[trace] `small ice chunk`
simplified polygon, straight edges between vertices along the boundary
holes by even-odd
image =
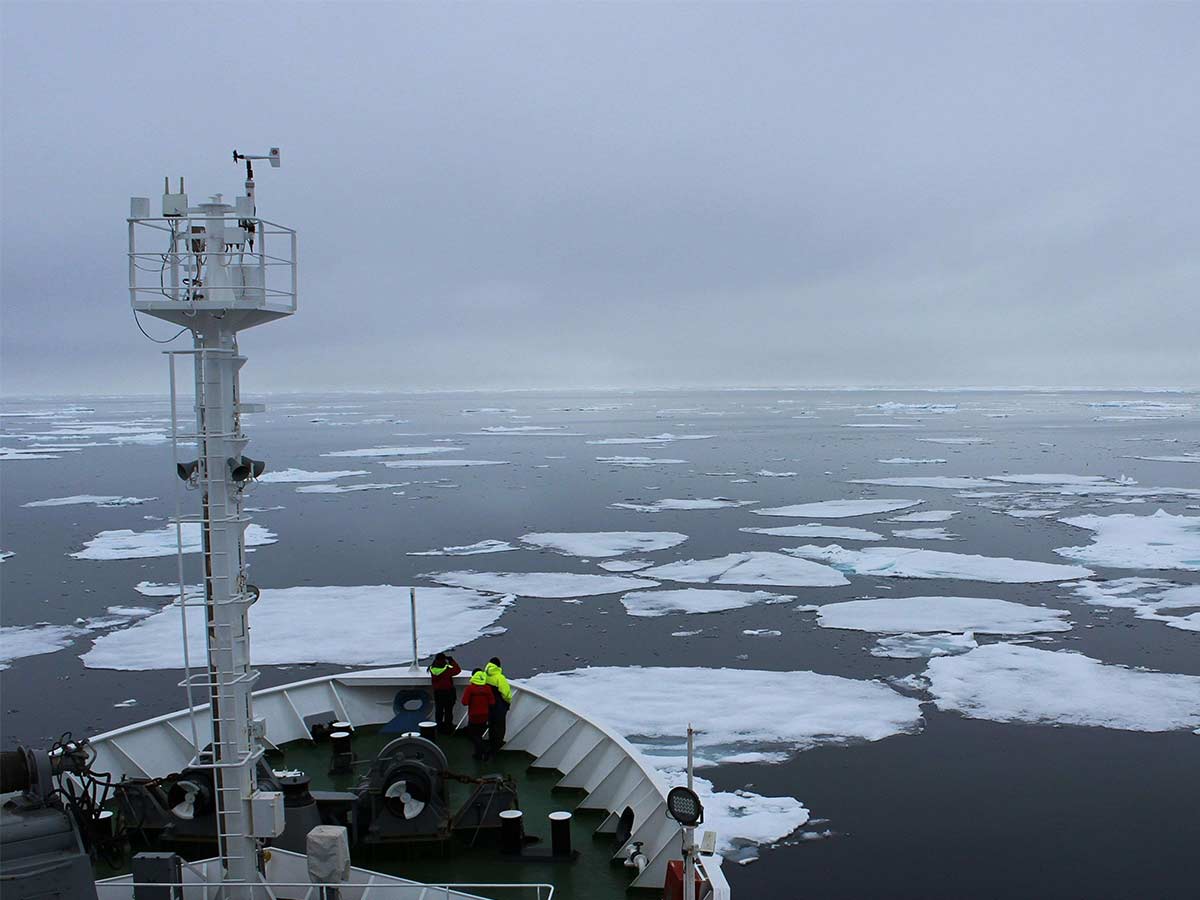
[[[1050,651],[1002,643],[982,646],[963,655],[931,659],[925,673],[931,684],[930,690],[939,709],[957,711],[968,717],[1003,722],[1087,726],[1150,732],[1193,729],[1200,725],[1200,677],[1156,672],[1111,665],[1069,650]]]
[[[745,533],[761,534],[782,537],[797,537],[822,538],[862,541],[879,541],[885,539],[881,534],[861,528],[829,526],[818,523],[768,528],[743,527],[738,530]]]
[[[922,634],[907,633],[879,638],[869,652],[874,656],[888,658],[910,659],[949,655],[966,652],[979,646],[972,633],[962,634],[944,633]]]
[[[1200,518],[1170,514],[1160,509],[1152,515],[1140,516],[1134,514],[1090,515],[1061,519],[1064,523],[1095,532],[1093,542],[1090,546],[1056,548],[1055,552],[1067,558],[1105,567],[1142,569],[1176,569],[1200,571]]]
[[[256,479],[258,483],[308,483],[331,482],[342,478],[360,476],[369,474],[368,470],[312,471],[295,468],[289,468],[276,471],[267,471]]]
[[[1001,599],[970,597],[919,596],[853,600],[822,605],[818,613],[818,623],[823,627],[882,633],[929,633],[934,632],[1008,634],[1025,634],[1068,631],[1072,627],[1066,620],[1069,611],[1027,605]]]
[[[949,445],[989,444],[991,441],[981,437],[975,436],[968,437],[921,438],[915,439],[919,441]]]
[[[915,423],[895,423],[873,422],[871,423],[844,423],[841,427],[858,428],[905,428],[924,427]]]
[[[782,636],[782,631],[770,629],[751,629],[749,630],[743,630],[741,634],[749,636]]]
[[[611,508],[618,508],[650,513],[656,513],[666,511],[707,510],[733,508],[754,504],[758,502],[753,500],[737,500],[725,498],[678,499],[665,498],[658,500],[640,503],[626,502],[618,502],[611,504]]]
[[[762,477],[770,477],[774,478],[787,477],[796,477],[799,473],[791,471],[779,472],[765,469],[761,469],[753,473],[755,476]]]
[[[681,434],[663,433],[659,435],[640,437],[611,438],[591,440],[585,442],[590,445],[616,445],[655,444],[668,443],[677,441],[711,439],[715,435],[707,434]]]
[[[177,549],[176,526],[169,525],[161,529],[143,532],[136,532],[126,529],[101,531],[95,538],[85,542],[82,550],[69,554],[73,559],[102,560],[150,558],[175,555]],[[182,524],[183,553],[188,554],[201,552],[201,524],[197,522],[186,522]],[[246,527],[245,542],[247,547],[265,546],[277,542],[277,535],[260,525],[252,523]]]
[[[117,507],[139,505],[157,499],[153,497],[142,498],[138,497],[113,495],[75,495],[73,496],[26,502],[22,506],[28,508],[52,507],[76,505],[92,505],[102,507]]]
[[[929,528],[901,529],[893,529],[892,533],[895,537],[913,540],[935,540],[950,541],[957,540],[957,536],[949,533],[944,528],[936,527]]]
[[[849,483],[904,487],[920,487],[940,489],[957,489],[980,488],[992,486],[990,481],[978,478],[952,476],[904,477],[895,477],[860,479],[851,479]]]
[[[1183,585],[1161,579],[1133,577],[1104,582],[1086,581],[1067,583],[1062,586],[1073,588],[1076,597],[1091,605],[1132,610],[1135,616],[1141,619],[1160,622],[1174,628],[1185,630],[1200,631],[1200,585]],[[1193,613],[1179,616],[1165,610],[1198,609]]]
[[[597,461],[624,467],[637,468],[643,468],[657,465],[674,464],[684,464],[688,461],[682,459],[656,458],[637,456],[613,456],[611,457],[596,457]]]
[[[856,500],[834,500],[804,503],[787,506],[752,510],[756,515],[819,519],[856,517],[896,511],[919,505],[923,500],[884,500],[858,499]]]
[[[785,550],[802,557],[827,561],[837,569],[853,574],[876,576],[914,578],[946,578],[1003,583],[1034,583],[1087,577],[1092,574],[1091,570],[1081,567],[978,555],[910,548],[888,547],[847,549],[835,544],[828,546],[807,545]]]
[[[644,560],[606,560],[598,563],[598,566],[606,571],[615,572],[630,572],[642,570],[654,564],[650,561]]]
[[[493,539],[487,539],[468,545],[450,546],[435,550],[421,551],[409,551],[405,555],[420,556],[466,556],[511,551],[519,548],[507,542]]]
[[[626,594],[620,599],[629,615],[640,617],[655,617],[679,613],[690,614],[718,612],[742,608],[761,603],[779,603],[794,600],[794,596],[782,595],[759,591],[717,590],[689,588],[651,591],[639,591]]]
[[[465,448],[457,446],[438,445],[434,446],[380,447],[328,452],[320,454],[324,457],[353,458],[383,458],[399,456],[421,456],[445,453],[460,452]]]
[[[943,464],[948,461],[943,458],[921,458],[899,457],[894,457],[885,459],[878,459],[877,463],[898,465],[905,464]]]
[[[698,629],[696,630],[680,631],[672,632],[671,637],[688,637],[698,635],[702,633],[704,629]]]
[[[428,574],[423,576],[441,584],[500,594],[511,594],[534,598],[572,598],[603,595],[643,588],[658,587],[658,582],[638,577],[614,575],[601,575],[555,572],[492,572],[455,571]]]
[[[391,461],[387,461],[383,464],[390,468],[410,469],[427,468],[470,467],[506,465],[509,461],[456,459],[434,459]]]
[[[380,490],[404,487],[409,482],[397,483],[373,483],[357,482],[349,484],[319,484],[307,485],[296,488],[296,493],[333,494]]]
[[[544,533],[531,533],[520,536],[519,540],[528,545],[553,550],[565,555],[584,557],[614,557],[633,551],[650,552],[673,547],[687,540],[687,535],[675,532],[649,532],[619,531],[615,532]]]
[[[958,511],[950,510],[928,510],[902,515],[888,519],[889,522],[906,523],[928,523],[948,521],[958,514]]]
[[[729,554],[723,557],[701,560],[683,560],[644,570],[641,574],[648,577],[682,582],[701,583],[788,586],[832,587],[850,583],[837,569],[778,553],[752,551]]]

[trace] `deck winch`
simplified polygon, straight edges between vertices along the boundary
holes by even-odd
[[[435,839],[449,837],[451,820],[445,778],[448,767],[447,757],[435,743],[422,737],[409,735],[394,739],[381,750],[356,792],[359,796],[354,821],[355,842],[372,843],[418,839]]]

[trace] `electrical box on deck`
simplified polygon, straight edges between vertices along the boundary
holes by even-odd
[[[251,798],[251,828],[253,836],[259,838],[274,838],[283,833],[285,825],[284,805],[282,791],[255,791]]]
[[[186,216],[188,212],[188,198],[186,193],[163,193],[162,215],[165,217],[170,216]]]

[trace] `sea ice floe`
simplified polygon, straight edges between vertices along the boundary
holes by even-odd
[[[1149,461],[1184,463],[1200,463],[1200,453],[1186,453],[1181,455],[1140,456],[1128,456],[1123,458],[1125,458]]]
[[[878,638],[870,652],[872,656],[887,658],[910,659],[949,655],[966,652],[979,646],[970,631],[963,634],[943,633],[923,634],[905,633]]]
[[[420,556],[466,556],[511,551],[519,548],[507,542],[493,539],[487,539],[468,545],[450,546],[435,550],[421,551],[410,551],[405,555]]]
[[[148,558],[174,555],[177,549],[176,528],[173,524],[160,529],[142,532],[125,529],[102,531],[92,539],[85,542],[82,550],[69,554],[73,559],[102,560]],[[275,543],[278,536],[259,524],[250,523],[245,530],[245,542],[247,547],[263,546]],[[201,552],[201,525],[197,522],[182,523],[183,552],[188,554]]]
[[[1066,473],[1031,473],[1029,474],[1009,474],[988,476],[989,481],[1023,485],[1058,486],[1076,486],[1091,487],[1109,485],[1131,485],[1137,483],[1129,478],[1111,479],[1103,476],[1091,475],[1078,475]]]
[[[820,745],[879,740],[897,734],[917,732],[922,722],[918,700],[900,695],[879,682],[862,681],[807,672],[778,672],[738,669],[600,667],[537,675],[527,683],[624,734],[671,785],[682,783],[688,724],[697,721],[692,708],[676,699],[702,683],[708,707],[720,713],[702,717],[696,737],[697,766],[752,761],[778,763],[794,752]],[[808,812],[799,801],[789,797],[763,797],[748,791],[716,792],[704,778],[696,778],[696,788],[705,806],[705,826],[717,831],[722,854],[749,844],[770,844],[790,834],[808,820]]]
[[[1025,518],[1039,518],[1054,515],[1059,509],[1047,509],[1043,510],[1035,509],[1008,509],[1002,511],[1007,515],[1011,517],[1024,519]]]
[[[747,500],[737,500],[726,498],[673,499],[666,498],[658,500],[639,503],[631,502],[618,502],[611,504],[611,508],[618,508],[650,513],[656,513],[665,511],[706,510],[733,508],[754,504],[759,501]]]
[[[944,528],[938,527],[928,528],[898,529],[893,529],[892,533],[895,537],[913,540],[935,540],[950,541],[957,540],[957,536],[947,532]]]
[[[249,613],[252,632],[251,657],[255,665],[278,665],[300,663],[332,663],[346,665],[384,665],[408,662],[411,626],[408,586],[377,585],[312,587],[264,588]],[[129,627],[99,637],[81,659],[88,668],[139,670],[182,668],[183,661],[180,610],[175,603]],[[468,590],[421,587],[417,589],[419,646],[430,652],[468,643],[494,624],[513,600],[509,597],[490,596]],[[190,656],[193,662],[205,658],[204,609],[196,605],[187,608]]]
[[[517,412],[517,409],[508,408],[486,407],[480,408],[469,408],[461,410],[461,414],[465,415],[474,414],[512,414]]]
[[[889,522],[908,523],[931,523],[948,521],[959,513],[954,510],[926,510],[898,516],[888,519]]]
[[[1060,519],[1065,523],[1094,532],[1093,543],[1087,546],[1055,548],[1055,552],[1065,557],[1095,565],[1115,568],[1200,570],[1200,517],[1169,514],[1161,509],[1151,515],[1119,514],[1105,516],[1089,515]]]
[[[673,765],[685,758],[687,724],[695,724],[697,766],[717,765],[745,753],[798,751],[824,745],[876,740],[919,730],[921,719],[919,704],[880,683],[801,671],[782,672],[747,669],[633,666],[629,667],[594,667],[536,675],[526,683],[610,725],[637,745],[651,761]],[[677,700],[697,685],[703,685],[707,704],[714,713],[697,720],[694,708]]]
[[[782,631],[773,629],[750,629],[741,631],[743,635],[752,636],[766,636],[773,637],[782,636]]]
[[[478,572],[470,570],[432,573],[423,576],[441,584],[497,594],[511,594],[525,597],[555,599],[595,596],[658,586],[658,582],[640,577],[549,572]]]
[[[757,515],[803,518],[848,518],[896,511],[919,505],[923,500],[883,500],[859,499],[857,500],[834,500],[804,503],[780,507],[758,509],[750,511]]]
[[[591,445],[616,445],[655,444],[668,443],[677,441],[711,439],[715,435],[707,434],[680,434],[664,433],[659,435],[639,437],[610,438],[590,440],[584,443]]]
[[[640,617],[656,617],[678,613],[689,614],[719,612],[748,607],[760,603],[780,603],[795,600],[795,596],[775,594],[761,591],[715,590],[695,588],[639,591],[624,594],[621,601],[629,615]]]
[[[1008,634],[1026,634],[1069,631],[1072,626],[1066,620],[1069,611],[1027,605],[1000,599],[968,597],[920,596],[854,600],[825,604],[818,611],[818,623],[824,627],[883,633],[927,633],[932,632]]]
[[[907,428],[924,427],[915,423],[896,423],[872,422],[870,423],[845,423],[840,427],[857,428]]]
[[[667,465],[684,464],[688,461],[682,459],[662,458],[655,458],[639,456],[612,456],[610,457],[596,457],[596,461],[624,467],[641,468],[657,465]]]
[[[1085,578],[1093,573],[1083,567],[942,551],[893,547],[871,547],[859,549],[847,549],[835,544],[827,546],[806,545],[784,551],[806,558],[823,560],[841,571],[859,575],[911,578],[945,578],[1002,583],[1033,583]]]
[[[0,562],[5,561],[15,556],[15,552],[0,550]]]
[[[1103,582],[1085,581],[1067,583],[1062,586],[1072,588],[1076,597],[1091,605],[1129,609],[1140,619],[1155,621],[1183,630],[1200,631],[1200,585],[1183,585],[1160,579],[1133,577]],[[1173,615],[1163,610],[1197,609],[1188,615]]]
[[[117,507],[138,505],[158,499],[153,497],[142,498],[138,497],[86,495],[73,496],[26,502],[21,506],[29,508],[50,507],[77,505],[92,505],[100,507]]]
[[[506,465],[509,461],[453,459],[429,459],[425,460],[388,461],[383,464],[390,468],[414,468],[468,467]]]
[[[642,576],[680,582],[745,585],[760,585],[794,587],[827,587],[844,585],[849,583],[837,569],[778,553],[752,551],[729,554],[722,557],[703,560],[682,560],[641,571]]]
[[[894,477],[859,479],[851,479],[849,483],[904,487],[920,487],[942,489],[957,489],[980,488],[994,486],[991,482],[983,479],[968,477],[944,476],[931,476],[929,477]]]
[[[930,690],[939,709],[957,711],[969,717],[1004,722],[1086,726],[1148,732],[1193,729],[1200,725],[1200,677],[1155,672],[1113,665],[1067,650],[1050,651],[1002,643],[982,646],[963,655],[931,659],[925,673],[931,684]]]
[[[581,433],[563,431],[566,426],[546,426],[532,425],[510,426],[495,425],[497,426],[484,426],[479,431],[467,433],[471,435],[539,436],[582,436]]]
[[[780,472],[764,469],[762,469],[752,473],[756,476],[761,477],[796,477],[799,473],[790,471]]]
[[[760,534],[781,537],[798,537],[821,538],[862,541],[877,541],[885,539],[882,534],[860,528],[831,526],[818,523],[768,528],[742,527],[738,530],[745,533]]]
[[[646,552],[670,548],[687,540],[687,535],[675,532],[646,532],[621,531],[617,532],[541,533],[527,533],[518,539],[527,545],[553,550],[565,555],[584,557],[612,557],[635,551]]]
[[[20,448],[0,447],[0,461],[28,461],[61,459],[59,452],[68,448],[36,448],[32,447]]]
[[[380,490],[403,487],[411,483],[408,482],[396,483],[376,483],[356,482],[349,484],[315,484],[307,485],[296,488],[297,493],[337,494],[364,491]]]
[[[948,461],[943,458],[922,458],[895,457],[884,459],[878,459],[877,462],[884,464],[943,464]]]
[[[343,478],[365,475],[370,473],[366,470],[320,471],[309,471],[297,468],[288,468],[277,471],[267,471],[255,480],[260,483],[307,483],[330,482]]]
[[[629,572],[638,571],[650,567],[653,563],[646,560],[607,560],[596,564],[601,568],[607,571],[614,572]]]
[[[439,445],[422,447],[417,446],[409,447],[380,447],[328,452],[320,454],[324,457],[383,458],[401,456],[420,456],[456,452],[460,452],[465,448],[456,446]]]
[[[86,633],[85,629],[73,626],[42,623],[28,626],[0,626],[0,669],[7,669],[15,659],[56,652],[70,645],[76,638]]]
[[[989,444],[991,441],[981,437],[972,436],[968,437],[923,438],[915,439],[919,441],[949,445]]]

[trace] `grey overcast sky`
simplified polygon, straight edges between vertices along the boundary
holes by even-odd
[[[1200,383],[1200,169],[1200,3],[516,3],[2,3],[3,99],[2,373],[4,394],[164,390],[160,350],[136,332],[125,289],[125,219],[130,194],[158,199],[163,175],[185,175],[194,202],[213,192],[239,193],[242,178],[229,153],[283,147],[283,168],[260,170],[259,213],[301,231],[301,311],[290,321],[246,333],[246,386],[253,389],[821,385],[998,385],[1193,386]]]

